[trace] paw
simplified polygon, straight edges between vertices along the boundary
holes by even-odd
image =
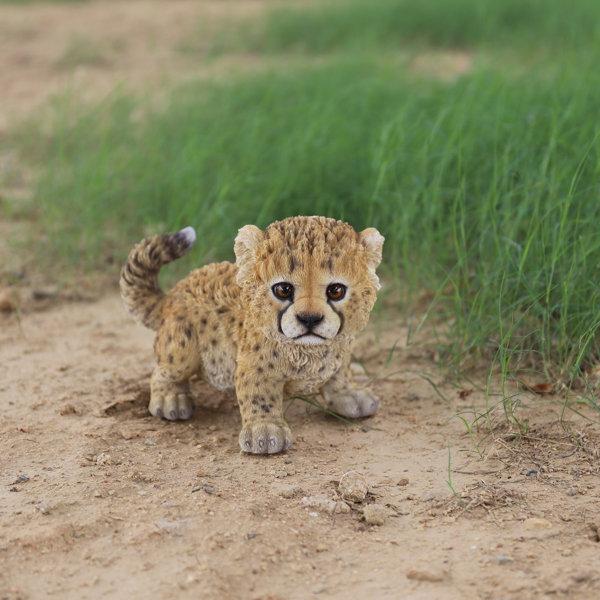
[[[290,428],[283,422],[278,423],[268,422],[254,422],[244,427],[240,433],[239,438],[239,442],[241,449],[245,452],[256,454],[275,453],[288,449],[292,444],[293,440]]]
[[[345,390],[334,396],[328,394],[325,399],[327,407],[332,411],[342,416],[352,418],[366,417],[375,414],[378,410],[380,406],[380,400],[373,392],[368,389],[355,389],[351,390]]]
[[[187,420],[193,415],[195,408],[193,398],[190,393],[178,390],[169,391],[153,392],[151,396],[151,400],[149,404],[149,412],[154,416],[171,420]]]

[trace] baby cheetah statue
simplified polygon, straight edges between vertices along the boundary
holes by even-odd
[[[196,374],[220,390],[235,389],[243,421],[239,441],[242,450],[251,453],[275,453],[289,448],[294,438],[283,416],[283,399],[320,392],[325,407],[342,416],[353,418],[373,415],[381,403],[371,390],[354,386],[350,369],[351,341],[366,325],[380,287],[376,269],[381,260],[384,239],[374,227],[357,233],[349,224],[324,217],[292,217],[269,225],[265,232],[250,224],[240,229],[234,242],[236,262],[213,263],[193,271],[166,295],[158,285],[159,268],[184,255],[196,241],[192,227],[143,240],[132,249],[121,273],[120,290],[126,307],[139,322],[156,331],[154,349],[157,363],[151,378],[150,414],[171,420],[191,418],[195,407],[189,384],[190,377]]]

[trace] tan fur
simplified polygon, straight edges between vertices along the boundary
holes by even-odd
[[[149,410],[153,415],[173,420],[190,418],[194,405],[188,381],[196,373],[219,390],[235,389],[242,417],[242,430],[238,440],[243,451],[255,453],[273,453],[288,448],[292,442],[291,432],[283,417],[283,400],[292,396],[320,393],[326,407],[341,415],[355,417],[371,415],[379,409],[379,400],[369,389],[355,387],[350,372],[350,345],[355,334],[364,328],[376,299],[379,283],[375,270],[381,260],[383,237],[372,227],[358,234],[349,224],[322,217],[293,217],[272,224],[264,232],[252,225],[242,227],[235,241],[236,263],[217,263],[195,270],[165,295],[158,287],[156,277],[160,266],[186,252],[193,242],[181,232],[148,239],[135,246],[122,270],[121,291],[126,305],[136,318],[157,331],[154,346],[157,364],[152,376]],[[280,282],[293,286],[293,298],[279,299],[272,287]],[[332,284],[343,284],[346,288],[342,300],[332,300],[327,294]]]

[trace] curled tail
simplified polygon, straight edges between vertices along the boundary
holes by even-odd
[[[140,322],[151,329],[155,330],[159,327],[161,310],[166,296],[158,282],[158,274],[161,267],[184,255],[194,244],[196,237],[193,227],[186,227],[180,231],[145,239],[134,246],[129,255],[121,271],[120,280],[121,296],[129,312]]]

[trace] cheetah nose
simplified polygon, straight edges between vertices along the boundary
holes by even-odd
[[[298,321],[311,330],[317,325],[324,319],[324,315],[315,314],[311,313],[300,313],[296,315]]]

